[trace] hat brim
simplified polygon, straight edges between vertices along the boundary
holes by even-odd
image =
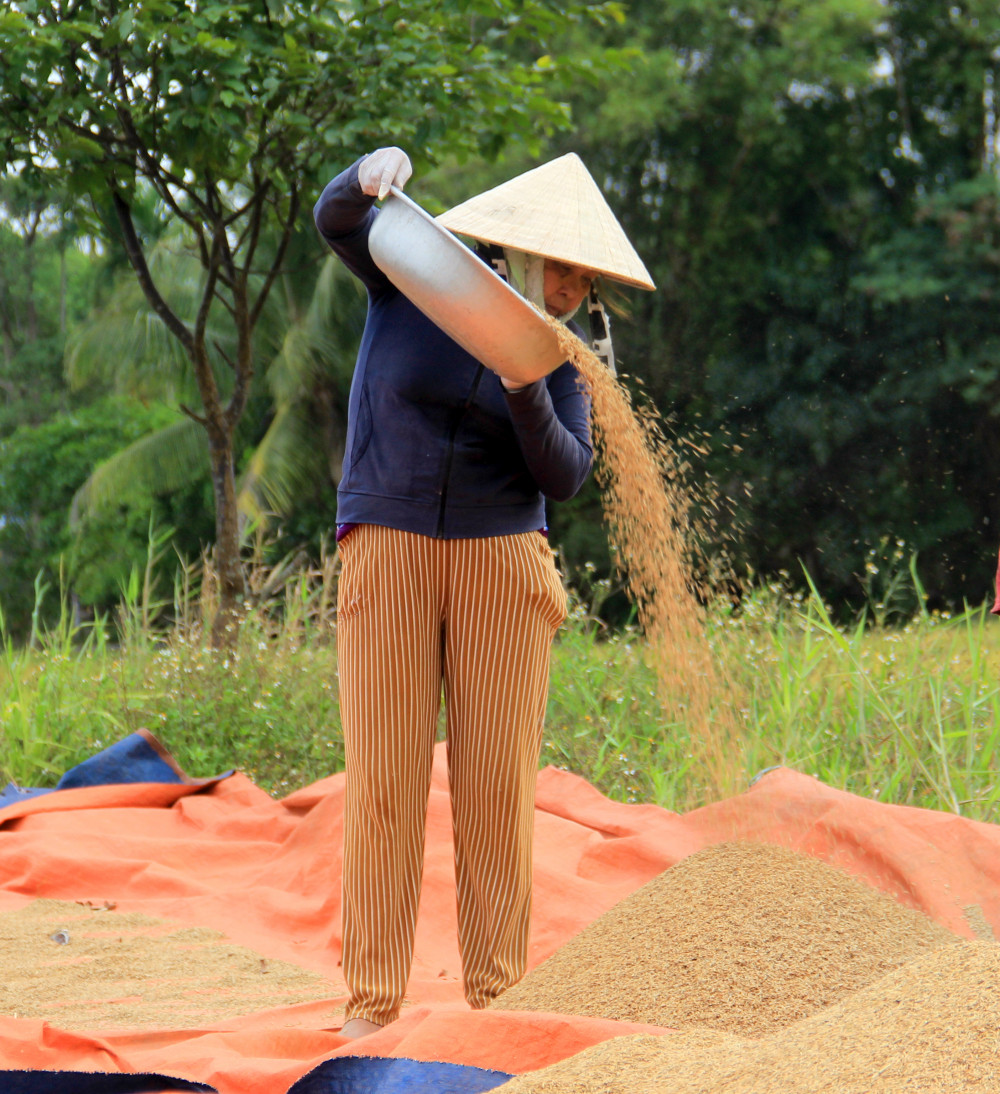
[[[481,241],[517,249],[592,270],[608,279],[648,290],[656,289],[653,281],[590,174],[578,156],[571,153],[522,174],[457,206],[436,218],[449,230]]]

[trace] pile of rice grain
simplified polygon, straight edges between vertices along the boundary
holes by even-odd
[[[755,1041],[709,1031],[615,1038],[540,1071],[521,1076],[496,1089],[495,1094],[815,1094],[963,1094],[1000,1090],[1000,944],[975,940],[947,946],[915,959],[830,1008]]]
[[[637,1022],[673,1028],[700,1027],[754,1037],[788,1025],[852,995],[913,958],[957,941],[954,935],[919,912],[818,860],[775,845],[734,842],[711,846],[679,862],[596,920],[491,1004],[497,1009],[548,1011]]]

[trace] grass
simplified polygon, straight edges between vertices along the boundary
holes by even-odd
[[[728,740],[720,741],[708,727],[666,721],[642,639],[632,630],[610,633],[577,601],[553,649],[549,705],[541,761],[573,770],[618,801],[657,803],[682,812],[743,788],[763,769],[783,764],[868,798],[945,810],[990,822],[1000,818],[1000,690],[992,651],[1000,636],[1000,624],[981,607],[950,616],[919,611],[906,623],[890,625],[874,610],[849,628],[836,625],[817,590],[797,597],[776,586],[757,589],[736,613],[720,613],[709,620],[707,636],[720,677],[715,713],[730,726]],[[151,583],[140,574],[125,587],[118,617],[75,627],[66,609],[52,631],[35,633],[32,647],[18,650],[5,638],[0,647],[0,780],[27,786],[53,786],[62,771],[139,727],[151,729],[191,775],[208,776],[237,767],[276,796],[342,769],[332,611],[337,566],[335,555],[313,570],[254,572],[253,597],[231,651],[210,650],[200,620],[212,614],[212,581],[200,583],[195,571],[182,571],[169,603],[154,602]],[[174,622],[168,630],[156,630],[150,622],[167,610]]]
[[[1000,685],[991,651],[1000,639],[1000,621],[975,608],[954,616],[923,614],[901,626],[835,625],[817,593],[798,599],[779,589],[764,589],[744,603],[740,616],[719,617],[710,624],[708,635],[722,682],[715,709],[732,708],[737,732],[720,745],[710,734],[700,740],[698,727],[665,724],[659,714],[655,679],[635,634],[604,637],[582,617],[570,621],[554,651],[552,687],[543,759],[579,772],[614,799],[651,802],[684,811],[720,797],[705,773],[727,771],[732,792],[746,788],[756,773],[781,764],[814,776],[829,785],[878,800],[945,810],[988,821],[1000,820]],[[709,754],[718,746],[728,749],[724,757]]]

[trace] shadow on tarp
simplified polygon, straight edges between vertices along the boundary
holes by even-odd
[[[402,1058],[347,1056],[328,1060],[294,1083],[286,1094],[482,1094],[503,1084],[513,1077],[508,1073],[449,1063],[425,1062]]]
[[[232,771],[210,778],[196,779],[186,774],[155,736],[147,730],[140,729],[65,772],[55,788],[25,788],[11,782],[0,793],[0,808],[32,798],[67,789],[118,784],[150,783],[179,784],[195,787],[208,787],[229,776]]]
[[[215,1094],[215,1088],[202,1083],[150,1074],[109,1074],[63,1071],[0,1071],[0,1090],[5,1094],[169,1094],[178,1091],[204,1092],[208,1094]]]

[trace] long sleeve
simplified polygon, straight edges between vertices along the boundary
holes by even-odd
[[[373,261],[368,248],[368,235],[377,212],[374,206],[375,199],[362,191],[358,181],[359,159],[327,184],[314,207],[314,220],[320,233],[335,253],[371,292],[377,293],[391,287],[391,283]]]
[[[327,184],[313,210],[317,227],[327,244],[369,290],[369,309],[352,385],[344,476],[338,489],[338,520],[350,523],[382,522],[411,531],[457,538],[535,529],[544,523],[543,495],[559,502],[573,496],[584,482],[592,462],[589,398],[574,366],[567,361],[548,376],[518,392],[508,394],[490,373],[481,384],[482,365],[412,304],[374,264],[368,246],[370,228],[380,213],[358,183],[359,160]]]
[[[578,491],[589,473],[593,460],[589,421],[590,402],[576,369],[566,362],[546,380],[540,380],[515,392],[506,392],[506,400],[522,455],[541,492],[554,501],[566,501]]]

